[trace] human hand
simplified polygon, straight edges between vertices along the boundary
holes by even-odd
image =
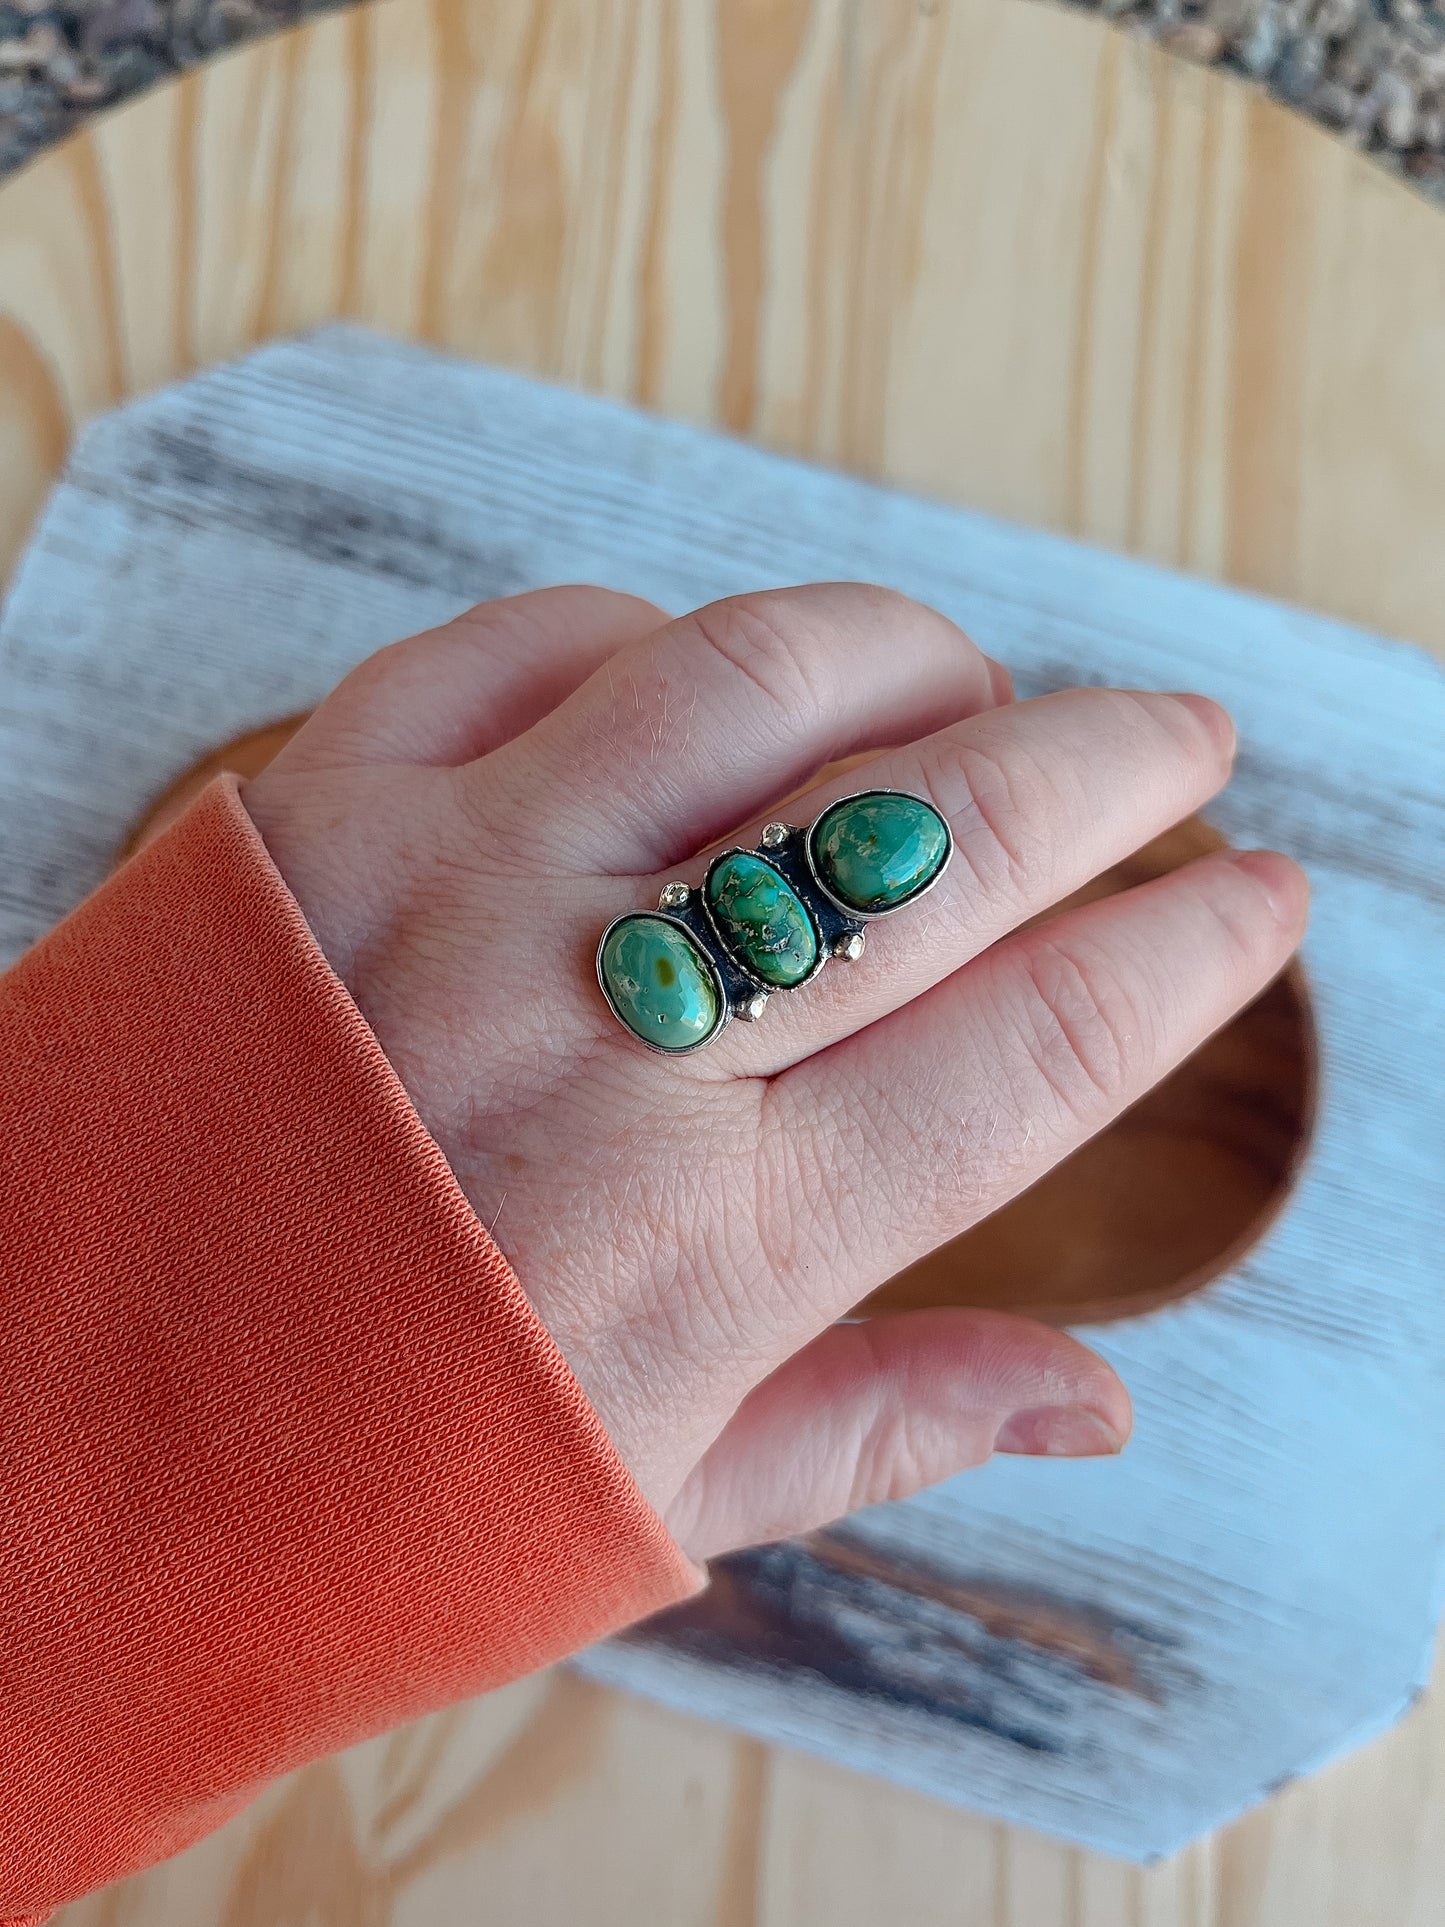
[[[1067,1334],[993,1311],[941,1308],[838,1323],[874,1287],[1014,1196],[1130,1104],[1266,986],[1300,939],[1307,891],[1297,867],[1274,853],[1211,855],[1142,888],[1019,928],[1211,797],[1228,777],[1234,732],[1206,699],[1085,689],[1012,704],[1006,678],[941,616],[883,590],[834,584],[737,598],[671,622],[652,605],[597,589],[555,589],[481,606],[442,628],[379,652],[352,673],[242,795],[269,851],[481,1219],[488,1224],[642,1490],[694,1558],[812,1527],[863,1504],[900,1496],[1004,1450],[1079,1455],[1117,1450],[1130,1427],[1128,1396],[1110,1368]],[[771,815],[806,824],[832,798],[877,785],[928,795],[952,824],[955,858],[928,898],[869,930],[866,950],[690,1056],[668,1058],[642,1048],[605,1006],[592,965],[600,931],[615,915],[653,907],[664,880],[700,881],[710,845],[753,842]],[[859,751],[879,752],[841,776],[821,766]]]

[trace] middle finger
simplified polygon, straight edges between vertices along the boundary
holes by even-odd
[[[954,855],[934,889],[918,903],[868,925],[863,955],[855,963],[830,959],[817,977],[797,990],[772,995],[758,1023],[733,1025],[709,1052],[709,1069],[729,1068],[748,1075],[776,1073],[911,1001],[1033,916],[1039,915],[1208,801],[1229,778],[1235,735],[1227,713],[1205,697],[1088,688],[1064,691],[969,718],[863,763],[793,799],[780,814],[803,826],[838,797],[876,787],[926,796],[948,821],[954,838]],[[744,847],[755,843],[764,820],[730,841]],[[705,867],[705,856],[683,873]]]

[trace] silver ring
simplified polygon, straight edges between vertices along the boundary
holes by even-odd
[[[606,925],[595,952],[598,983],[611,1010],[633,1037],[652,1049],[671,1056],[688,1054],[714,1041],[734,1016],[756,1022],[774,995],[803,988],[830,960],[855,961],[863,954],[866,924],[913,904],[937,884],[953,854],[953,837],[946,819],[927,799],[902,791],[875,787],[834,800],[806,828],[769,821],[753,848],[728,847],[711,858],[701,886],[673,880],[661,888],[656,909],[626,912]]]

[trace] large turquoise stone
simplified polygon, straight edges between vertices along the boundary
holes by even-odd
[[[815,870],[833,896],[850,908],[873,914],[894,908],[920,893],[938,874],[949,852],[949,834],[944,819],[929,803],[908,795],[876,790],[844,799],[823,812],[811,832],[811,852]]]
[[[614,1008],[628,1028],[647,1042],[667,1051],[683,1051],[704,1042],[718,1026],[723,1011],[714,974],[698,942],[685,928],[661,916],[641,913],[620,920],[605,935],[599,955],[599,974]]]
[[[796,891],[768,861],[747,851],[726,852],[710,868],[706,881],[706,901],[725,945],[753,975],[770,986],[785,988],[797,985],[809,975],[817,963],[819,939],[811,918]]]

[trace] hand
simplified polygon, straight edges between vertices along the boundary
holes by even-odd
[[[1124,1109],[1268,984],[1300,939],[1307,892],[1297,867],[1273,853],[1212,855],[1145,887],[1019,928],[1215,794],[1229,773],[1234,731],[1207,699],[1084,689],[1013,704],[1006,677],[947,620],[892,593],[855,585],[743,596],[671,622],[652,605],[597,589],[555,589],[487,605],[362,663],[242,794],[271,854],[481,1218],[489,1225],[641,1488],[694,1558],[812,1527],[860,1505],[905,1494],[1003,1450],[1077,1455],[1118,1450],[1131,1423],[1127,1395],[1110,1368],[1066,1334],[995,1312],[945,1308],[838,1323],[871,1289],[1015,1195]],[[831,797],[882,785],[929,795],[953,825],[955,858],[928,898],[869,930],[866,950],[693,1055],[670,1059],[642,1048],[607,1010],[593,971],[599,932],[615,914],[653,907],[663,880],[700,881],[708,844],[747,841],[800,783],[787,819],[806,824]],[[860,750],[877,753],[842,776],[822,766]]]

